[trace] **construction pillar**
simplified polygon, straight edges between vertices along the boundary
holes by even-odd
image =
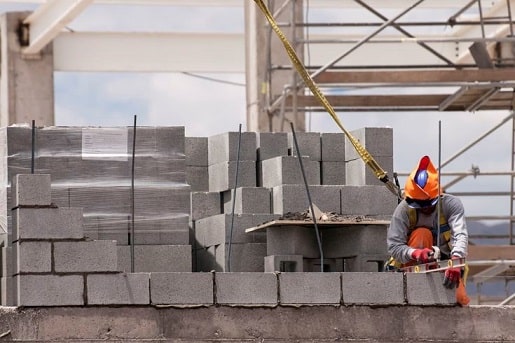
[[[22,55],[22,47],[20,43],[20,27],[24,18],[28,16],[31,12],[12,12],[0,15],[0,33],[1,47],[0,56],[1,60],[0,73],[0,126],[2,127],[14,124],[31,123],[34,119],[37,126],[49,126],[54,125],[54,91],[53,68],[53,51],[51,43],[38,54],[28,56]]]
[[[246,72],[247,112],[247,131],[270,132],[291,131],[289,122],[293,122],[295,130],[301,132],[305,131],[305,113],[294,109],[287,110],[282,117],[280,105],[270,111],[270,105],[280,97],[286,87],[298,84],[300,79],[290,60],[282,43],[270,26],[262,12],[253,1],[245,1]],[[297,43],[304,36],[302,27],[296,27],[295,23],[303,22],[303,0],[293,0],[292,1],[278,2],[275,8],[269,8],[273,14],[281,29],[295,49],[300,60],[303,61],[303,42]],[[302,94],[299,90],[294,89],[290,94]]]

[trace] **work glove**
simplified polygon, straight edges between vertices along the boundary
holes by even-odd
[[[422,248],[424,249],[416,249],[412,252],[411,257],[419,263],[426,263],[433,259],[433,257],[434,253],[432,249],[426,248]]]
[[[461,276],[461,268],[459,267],[454,267],[452,268],[448,268],[445,272],[443,284],[446,288],[451,289],[458,287],[460,278]],[[452,256],[452,260],[456,260],[460,258],[459,256]]]

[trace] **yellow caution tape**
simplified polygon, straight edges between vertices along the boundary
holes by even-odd
[[[278,26],[270,12],[262,0],[254,0],[263,13],[273,29],[276,33],[286,49],[287,53],[293,64],[305,83],[314,95],[330,115],[349,140],[362,159],[372,170],[378,179],[382,181],[393,194],[400,198],[401,196],[399,188],[389,179],[387,174],[379,165],[370,154],[350,132],[346,130],[336,114],[333,108],[315,83],[298,57],[294,49]]]

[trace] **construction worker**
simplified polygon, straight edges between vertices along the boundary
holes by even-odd
[[[468,234],[464,214],[464,208],[460,199],[452,195],[441,192],[439,184],[438,172],[428,156],[423,156],[416,167],[410,174],[406,182],[404,193],[404,198],[398,205],[393,213],[387,235],[387,243],[388,251],[391,256],[386,267],[392,269],[433,261],[435,252],[440,253],[441,260],[465,258],[467,254],[468,240]],[[445,271],[443,286],[452,289],[456,287],[456,299],[458,304],[467,305],[470,301],[466,293],[462,267],[450,268]]]

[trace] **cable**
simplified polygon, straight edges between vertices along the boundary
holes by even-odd
[[[180,72],[183,74],[189,76],[214,82],[232,85],[242,87],[246,87],[246,84],[244,83],[240,83],[224,80],[214,78],[196,74],[188,72]]]

